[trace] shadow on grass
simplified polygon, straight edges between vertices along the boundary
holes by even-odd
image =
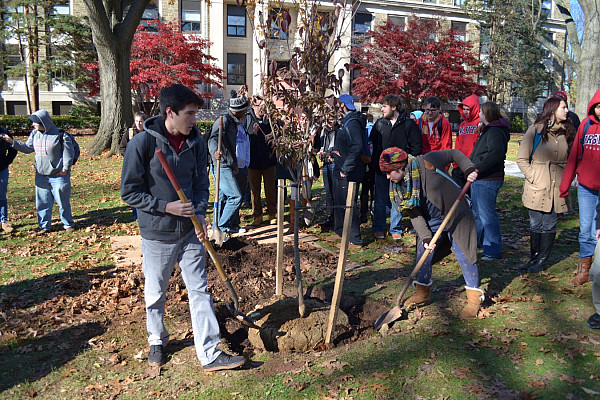
[[[92,225],[105,226],[110,226],[116,223],[125,223],[134,221],[133,220],[130,206],[125,205],[121,207],[103,208],[88,211],[82,214],[74,214],[73,217],[74,217],[77,229],[84,229]]]
[[[51,372],[59,368],[79,355],[87,346],[88,341],[93,338],[102,335],[107,329],[98,322],[89,322],[58,330],[41,337],[31,338],[15,344],[0,345],[0,393],[12,387],[23,383],[36,381],[43,378]]]
[[[60,295],[74,297],[89,291],[92,287],[92,281],[97,278],[104,279],[108,278],[104,272],[115,267],[112,266],[104,266],[81,270],[74,270],[48,275],[38,278],[25,280],[6,285],[0,286],[0,311],[4,312],[16,309],[24,309],[51,299]]]

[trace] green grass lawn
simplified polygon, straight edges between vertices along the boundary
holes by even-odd
[[[129,209],[119,198],[121,158],[87,157],[84,153],[73,171],[73,212],[78,229],[72,233],[58,232],[41,238],[31,235],[37,225],[34,201],[34,179],[33,156],[20,153],[12,166],[9,188],[9,212],[15,231],[9,235],[0,233],[0,399],[42,398],[47,399],[145,399],[149,398],[216,399],[583,399],[600,397],[600,335],[586,326],[585,321],[593,312],[590,283],[576,289],[567,286],[578,257],[578,225],[576,195],[573,199],[574,211],[559,220],[557,240],[550,269],[539,275],[518,275],[510,268],[528,260],[528,216],[520,201],[522,181],[508,176],[497,200],[504,238],[504,259],[479,263],[480,278],[487,297],[479,320],[461,321],[457,316],[465,301],[462,275],[453,255],[433,268],[433,303],[414,312],[387,330],[364,332],[360,339],[327,351],[304,354],[259,353],[252,356],[253,368],[209,375],[203,373],[191,345],[174,354],[158,377],[149,376],[145,361],[146,339],[143,308],[127,307],[114,312],[114,298],[127,299],[128,285],[113,279],[118,273],[110,249],[109,236],[138,234]],[[414,262],[414,237],[403,238],[404,251],[394,252],[391,239],[374,243],[369,224],[362,226],[367,247],[350,251],[349,258],[365,266],[347,273],[343,290],[385,307],[391,307]],[[175,338],[185,338],[190,327],[186,300],[167,309],[166,323]],[[519,137],[514,135],[509,145],[508,159],[515,160]],[[281,366],[281,373],[266,373],[260,365]],[[321,180],[313,188],[315,198],[324,195]],[[84,149],[92,136],[77,137]],[[307,230],[324,240],[318,228],[311,227]],[[61,228],[55,206],[54,228]],[[331,277],[317,285],[332,286]]]

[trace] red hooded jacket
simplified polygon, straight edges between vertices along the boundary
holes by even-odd
[[[452,135],[451,126],[448,120],[444,117],[443,113],[440,113],[440,119],[433,126],[432,132],[428,134],[423,133],[423,125],[429,124],[424,119],[423,115],[417,122],[417,124],[421,130],[422,142],[422,154],[425,154],[431,151],[436,151],[452,149]],[[441,125],[441,132],[438,130]]]
[[[458,110],[463,120],[460,124],[457,134],[455,144],[455,148],[459,150],[468,157],[470,157],[476,142],[479,137],[479,133],[476,129],[480,123],[480,119],[479,114],[480,110],[479,99],[477,95],[473,94],[465,99],[465,100],[458,105]],[[470,108],[469,118],[465,118],[465,116],[462,107],[466,106]]]
[[[600,119],[596,115],[594,109],[597,104],[600,103],[600,89],[598,89],[592,98],[588,106],[587,117],[581,122],[566,164],[560,186],[561,197],[567,196],[570,185],[576,174],[579,183],[588,188],[594,190],[600,190],[600,175],[598,171],[600,168]],[[584,137],[584,129],[589,119],[591,123]]]

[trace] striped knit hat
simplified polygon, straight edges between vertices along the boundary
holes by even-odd
[[[383,151],[380,157],[379,164],[381,171],[386,173],[394,171],[400,169],[408,163],[408,154],[400,148],[396,147],[392,147]]]

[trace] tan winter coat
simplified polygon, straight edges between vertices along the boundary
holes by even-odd
[[[553,131],[548,131],[548,140],[540,142],[533,155],[531,163],[529,159],[533,146],[536,129],[541,132],[542,124],[531,125],[521,141],[517,156],[517,163],[525,177],[522,198],[523,205],[528,209],[545,212],[551,212],[554,205],[554,212],[561,213],[569,211],[571,207],[569,196],[561,198],[559,188],[569,151],[565,135],[556,135]]]

